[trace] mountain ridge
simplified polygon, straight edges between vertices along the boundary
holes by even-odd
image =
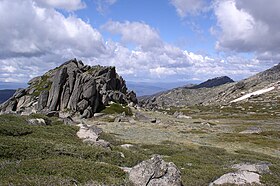
[[[180,107],[196,105],[219,105],[230,104],[231,101],[236,99],[246,94],[262,89],[273,86],[278,86],[278,82],[280,79],[280,64],[275,66],[262,72],[260,72],[250,77],[240,81],[236,82],[230,82],[209,88],[201,87],[202,88],[182,87],[176,88],[156,94],[140,99],[141,105],[145,107],[150,109],[168,107]],[[277,88],[271,92],[272,94],[277,92],[278,88]],[[204,84],[208,81],[201,83]],[[276,98],[271,99],[275,100]],[[273,97],[277,97],[276,95]]]

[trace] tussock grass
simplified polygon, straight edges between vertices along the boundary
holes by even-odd
[[[120,114],[124,112],[127,116],[131,116],[132,114],[132,112],[130,108],[117,103],[114,103],[108,106],[103,110],[100,112],[107,114]]]
[[[117,166],[132,166],[144,158],[139,158],[138,154],[128,150],[119,149],[114,147],[112,151],[97,147],[87,145],[83,143],[76,135],[78,127],[66,125],[54,118],[49,118],[51,125],[43,126],[32,126],[27,124],[26,120],[35,116],[26,117],[11,115],[0,115],[0,185],[38,185],[59,185],[72,183],[83,184],[96,182],[102,184],[124,185],[126,181],[126,174]],[[120,152],[123,152],[127,158],[122,158]]]

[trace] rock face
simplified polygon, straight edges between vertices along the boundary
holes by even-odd
[[[92,66],[92,67],[85,65],[80,61],[73,59],[52,70],[49,71],[42,76],[34,78],[29,81],[29,87],[25,89],[20,89],[7,101],[0,106],[0,112],[16,112],[20,113],[25,112],[39,112],[46,113],[52,111],[69,111],[73,113],[79,113],[84,118],[88,118],[93,116],[93,114],[103,109],[111,101],[117,102],[122,104],[137,103],[136,94],[132,91],[127,92],[125,81],[116,72],[115,67]]]
[[[166,162],[162,160],[160,156],[157,155],[150,159],[151,160],[144,161],[132,168],[129,174],[129,180],[136,186],[144,186],[142,185],[151,186],[180,186],[182,185],[181,180],[181,174],[179,170],[177,169],[176,165],[171,162],[170,163],[166,163]]]

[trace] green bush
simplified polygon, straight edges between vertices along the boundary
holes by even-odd
[[[114,103],[110,105],[103,110],[102,109],[102,113],[109,114],[120,114],[124,112],[126,115],[131,116],[132,114],[132,112],[130,108],[126,106],[121,106],[123,105],[116,103]]]
[[[17,117],[12,115],[1,115],[0,118],[0,137],[1,135],[12,136],[20,136],[27,135],[32,133],[32,130],[30,126],[28,126],[26,121],[22,118]]]

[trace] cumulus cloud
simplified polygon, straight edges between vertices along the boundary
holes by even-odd
[[[273,0],[268,2],[264,0],[248,0],[244,1],[238,0],[226,0],[222,1],[216,1],[214,4],[214,12],[217,18],[217,24],[220,31],[218,34],[218,41],[216,47],[220,50],[232,50],[238,52],[252,52],[261,53],[265,52],[278,53],[280,52],[280,25],[278,24],[280,17],[280,13],[278,7],[280,6],[280,2],[277,0]]]
[[[126,43],[130,43],[138,45],[145,47],[149,47],[161,45],[161,41],[160,37],[158,33],[155,29],[144,23],[140,22],[128,22],[130,21],[120,22],[110,21],[101,27],[104,29],[114,34],[120,34],[122,42]]]
[[[177,14],[181,17],[183,18],[187,16],[188,14],[192,15],[196,15],[204,11],[207,7],[205,0],[170,0],[170,2],[176,9]]]
[[[59,9],[64,9],[70,11],[72,11],[84,8],[86,7],[86,4],[80,0],[35,0],[35,2],[36,2],[40,5],[51,7]]]
[[[31,0],[21,1],[15,1],[4,0],[0,2],[0,24],[2,29],[0,31],[1,36],[0,41],[1,48],[0,49],[1,58],[14,57],[24,57],[40,56],[49,53],[65,54],[65,57],[98,54],[102,53],[103,49],[103,40],[101,34],[95,29],[80,19],[73,16],[65,17],[61,14],[53,9],[43,8],[37,6]],[[15,11],[6,11],[10,9],[17,10]]]
[[[30,79],[29,75],[33,76],[42,74],[46,68],[43,67],[50,67],[49,64],[53,67],[65,60],[75,57],[86,57],[93,56],[97,57],[106,51],[105,44],[100,33],[90,25],[86,23],[82,20],[74,16],[70,16],[66,17],[54,9],[52,8],[39,6],[31,0],[27,0],[23,1],[19,0],[2,0],[0,3],[0,24],[1,28],[0,33],[1,34],[0,41],[1,46],[0,51],[1,78],[0,81],[6,80],[13,81],[26,81]],[[8,74],[10,78],[6,78]]]
[[[54,6],[42,6],[35,3],[35,0],[0,0],[0,24],[1,28],[0,33],[0,82],[26,82],[30,79],[36,76],[41,75],[48,70],[55,67],[65,61],[75,57],[82,60],[87,64],[94,65],[99,64],[116,66],[118,72],[127,79],[133,81],[174,81],[179,79],[185,81],[195,79],[204,80],[215,76],[228,75],[237,78],[241,75],[249,75],[257,69],[253,66],[258,63],[258,58],[254,61],[245,61],[240,58],[230,58],[223,60],[219,58],[215,58],[186,51],[167,43],[162,40],[157,30],[149,25],[142,22],[119,22],[109,21],[102,27],[110,32],[121,36],[121,41],[119,42],[109,40],[105,42],[99,31],[79,18],[72,15],[66,16],[57,11]],[[136,45],[134,47],[126,47],[127,43]],[[243,63],[252,65],[244,67]]]

